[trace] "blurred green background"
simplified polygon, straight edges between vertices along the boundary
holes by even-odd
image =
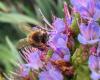
[[[0,72],[4,71],[4,72],[8,73],[12,70],[14,66],[17,66],[16,61],[18,61],[18,58],[21,62],[21,59],[16,49],[16,43],[17,43],[19,39],[26,37],[26,34],[24,30],[26,27],[26,30],[28,26],[31,26],[32,27],[36,25],[45,25],[42,19],[41,15],[39,11],[40,8],[41,10],[42,11],[44,15],[51,24],[52,20],[52,15],[54,15],[58,17],[62,17],[61,18],[64,16],[63,9],[63,5],[64,1],[65,1],[69,4],[70,4],[69,1],[70,0],[0,0]]]

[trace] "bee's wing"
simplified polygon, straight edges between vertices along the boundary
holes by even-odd
[[[22,32],[26,33],[30,33],[32,30],[31,26],[27,24],[23,23],[24,24],[19,24],[18,27]]]
[[[27,38],[23,38],[25,39],[20,39],[17,44],[17,49],[21,49],[29,45],[28,41],[27,43]]]

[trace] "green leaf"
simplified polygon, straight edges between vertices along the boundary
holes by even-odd
[[[55,7],[57,12],[57,15],[60,17],[64,17],[63,7],[64,1],[65,0],[58,0],[57,2],[57,6]]]
[[[33,13],[32,10],[28,9],[30,8],[27,8],[31,6],[27,6],[20,3],[19,5],[19,2],[17,2],[17,5],[21,7],[19,8],[26,14],[31,17],[32,17],[36,18],[36,14]]]
[[[0,2],[0,9],[4,11],[7,11],[8,9],[6,5],[2,2]]]
[[[82,62],[82,48],[80,47],[76,49],[72,57],[71,58],[73,63],[75,67],[79,66]]]
[[[17,61],[16,61],[14,56],[12,56],[12,52],[10,51],[10,49],[8,49],[8,47],[6,45],[0,45],[0,70],[2,70],[2,72],[7,73],[9,74],[10,71],[12,71],[17,62]],[[12,63],[12,61],[14,62]],[[2,67],[3,67],[3,68]],[[3,69],[3,70],[2,69]]]
[[[80,15],[77,13],[75,13],[74,16],[74,18],[71,25],[71,29],[75,32],[76,36],[79,32],[78,19],[79,21]]]
[[[91,80],[90,77],[90,71],[89,73],[88,65],[80,65],[80,67],[78,67],[76,74],[76,79],[74,80]]]
[[[18,63],[17,62],[23,63],[23,61],[20,56],[14,45],[12,44],[8,37],[6,37],[6,40],[9,47],[11,51],[11,55],[13,59],[11,59],[11,62],[17,66],[18,66]]]
[[[0,12],[0,20],[1,22],[12,23],[17,23],[15,24],[21,23],[19,24],[24,23],[29,23],[37,25],[39,25],[40,27],[41,23],[36,20],[24,15],[15,13],[6,13]]]

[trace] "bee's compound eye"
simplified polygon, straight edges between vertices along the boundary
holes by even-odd
[[[48,41],[49,35],[48,37],[47,33],[44,33],[42,36],[42,43],[46,43]]]

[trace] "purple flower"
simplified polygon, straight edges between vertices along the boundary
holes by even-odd
[[[28,48],[24,48],[26,49],[22,50],[22,52],[24,55],[25,56],[21,56],[27,61],[27,64],[26,65],[33,69],[39,70],[37,69],[42,68],[43,65],[41,60],[40,57],[41,51],[37,49],[37,50],[31,48],[30,51]]]
[[[62,47],[66,48],[67,46],[66,45],[68,37],[64,34],[60,33],[52,35],[49,41],[49,45],[53,48],[55,49],[56,48]]]
[[[83,18],[91,19],[92,17],[94,20],[98,20],[100,17],[100,15],[97,14],[100,14],[100,0],[71,0],[72,5],[73,5]]]
[[[54,68],[49,68],[49,70],[45,70],[40,73],[39,76],[39,80],[63,80],[63,76],[62,76],[61,72],[60,72]]]
[[[98,44],[97,50],[96,48],[95,55],[94,57],[94,54],[92,54],[93,53],[95,52],[93,52],[90,53],[93,55],[88,56],[90,57],[89,58],[88,64],[91,71],[91,76],[92,80],[99,80],[100,78],[100,41]]]
[[[57,48],[57,49],[53,54],[51,58],[51,60],[55,60],[53,61],[58,60],[63,60],[68,62],[69,60],[70,62],[70,52],[68,48]]]
[[[97,20],[100,19],[100,15],[97,14],[100,14],[100,0],[96,0],[96,8],[95,13],[93,17],[96,21]]]
[[[33,70],[34,73],[35,70],[39,70],[41,68],[42,70],[43,64],[43,63],[40,58],[40,55],[43,53],[39,50],[31,47],[25,47],[25,48],[21,50],[21,51],[23,55],[22,57],[28,62],[26,64],[22,64],[21,67],[21,72],[20,73],[22,77],[28,77],[31,70]]]
[[[56,21],[55,19],[53,23],[54,29],[57,33],[59,33],[65,31],[65,24],[63,20],[64,19],[56,18]]]
[[[66,61],[69,61],[70,59],[70,53],[68,48],[67,47],[68,36],[66,34],[60,33],[54,33],[56,34],[52,34],[50,39],[48,43],[50,47],[54,49],[54,52],[51,59],[54,60],[62,60],[62,59]]]
[[[51,60],[62,60],[61,56],[58,54],[54,52],[51,58]]]
[[[82,32],[78,35],[78,39],[80,43],[85,44],[92,44],[97,43],[100,39],[100,26],[95,22],[91,22],[87,25],[86,25],[82,23],[80,26],[80,32]]]
[[[38,50],[28,55],[28,58],[30,66],[34,69],[37,69],[38,71],[38,69],[43,67],[42,61],[40,60],[40,56],[38,55],[42,52]]]
[[[91,76],[92,80],[100,80],[100,74],[95,73],[97,72],[92,72]]]
[[[68,51],[66,55],[65,54],[63,60],[69,62],[70,60],[70,56],[72,55],[68,54]]]
[[[30,69],[31,69],[29,64],[23,64],[22,67],[21,76],[24,77],[28,76],[30,71]]]
[[[91,78],[94,80],[99,80],[100,78],[100,56],[96,56],[92,55],[89,57],[89,62],[88,62],[90,70],[91,70]]]

